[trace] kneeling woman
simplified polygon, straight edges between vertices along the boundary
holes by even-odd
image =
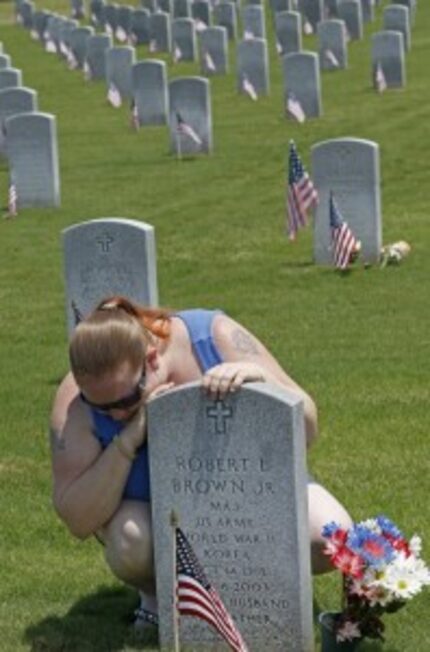
[[[113,573],[121,580],[139,589],[141,598],[136,625],[155,624],[157,611],[153,562],[145,414],[145,405],[148,400],[174,386],[200,380],[205,391],[215,398],[238,390],[243,383],[254,381],[276,383],[296,393],[304,402],[306,436],[308,446],[317,435],[317,412],[314,402],[304,390],[291,379],[261,342],[245,328],[222,312],[197,309],[173,313],[162,309],[145,309],[121,297],[113,297],[102,301],[96,310],[75,329],[70,346],[71,371],[62,382],[56,394],[51,419],[51,432],[54,484],[54,505],[59,515],[74,535],[82,539],[94,534],[104,543],[106,560]],[[308,491],[312,566],[314,574],[324,572],[331,567],[323,553],[322,526],[333,519],[347,529],[351,523],[348,513],[320,484],[309,482]]]

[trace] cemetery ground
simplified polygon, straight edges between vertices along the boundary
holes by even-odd
[[[235,93],[234,46],[230,43],[231,73],[211,80],[214,133],[214,155],[178,161],[168,154],[168,132],[163,126],[130,131],[128,106],[115,111],[106,104],[104,83],[85,83],[81,72],[68,71],[64,62],[44,51],[25,30],[13,24],[11,3],[0,4],[0,42],[22,73],[25,86],[38,90],[40,110],[57,116],[63,206],[59,209],[25,209],[16,218],[0,221],[0,358],[1,444],[0,651],[81,652],[156,649],[155,639],[140,641],[130,631],[129,618],[137,602],[136,593],[116,582],[106,570],[98,542],[73,540],[53,512],[47,434],[49,407],[56,385],[68,369],[60,232],[69,225],[96,217],[124,217],[143,220],[155,226],[160,303],[172,307],[220,307],[252,329],[267,344],[289,373],[313,395],[319,408],[320,437],[309,453],[309,466],[318,479],[343,500],[356,521],[384,512],[410,536],[415,532],[423,537],[423,559],[430,560],[429,475],[429,437],[430,306],[428,288],[430,265],[428,174],[430,166],[430,88],[428,77],[430,38],[430,4],[420,0],[407,63],[407,88],[376,95],[370,84],[370,32],[380,29],[383,1],[363,40],[349,44],[349,70],[322,74],[324,116],[301,125],[286,120],[282,112],[281,67],[276,54],[272,26],[267,13],[270,59],[271,95],[256,102]],[[305,164],[310,164],[310,147],[318,141],[343,136],[367,138],[380,144],[384,244],[405,238],[412,246],[412,254],[399,266],[363,268],[359,262],[346,274],[312,264],[312,229],[300,232],[295,243],[288,242],[284,227],[286,162],[289,138],[294,138]],[[386,652],[427,652],[430,648],[428,591],[395,615],[386,617]],[[340,578],[335,574],[314,579],[315,611],[339,608]],[[198,74],[197,63],[173,65],[168,57],[170,76]],[[6,205],[8,178],[5,162],[0,163],[1,202]],[[35,5],[68,14],[69,4],[45,0]],[[305,37],[304,48],[316,51],[316,37]],[[383,648],[377,643],[365,643],[361,649],[372,652]],[[140,46],[136,58],[147,57],[147,48]]]

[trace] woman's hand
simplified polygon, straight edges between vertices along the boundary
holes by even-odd
[[[202,385],[205,391],[213,397],[223,398],[228,392],[234,392],[241,387],[243,383],[254,381],[266,381],[267,379],[264,369],[257,364],[252,362],[241,362],[231,362],[223,363],[212,368],[205,374],[202,381]]]
[[[134,452],[143,444],[146,438],[146,406],[144,402],[128,421],[121,433],[121,439],[128,441]]]

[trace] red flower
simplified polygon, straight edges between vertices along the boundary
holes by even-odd
[[[356,578],[360,578],[363,576],[364,560],[358,555],[354,553],[345,546],[338,549],[338,552],[332,557],[332,561],[335,567],[339,569],[344,575],[350,576]]]

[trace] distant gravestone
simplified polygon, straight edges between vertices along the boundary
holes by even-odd
[[[133,47],[127,46],[113,47],[105,51],[106,63],[106,81],[108,89],[114,86],[119,92],[122,99],[131,99],[132,95],[131,84],[131,68],[135,61],[135,51]]]
[[[5,68],[0,70],[0,90],[2,89],[14,87],[22,87],[22,74],[21,70],[14,68]]]
[[[48,19],[50,15],[49,12],[41,10],[43,11],[35,11],[33,17],[33,28],[37,34],[40,41],[45,41],[46,32],[48,23]]]
[[[173,0],[157,0],[158,7],[158,11],[164,12],[173,15]]]
[[[154,13],[159,9],[159,5],[158,0],[141,0],[141,4],[143,8],[147,9],[150,13]]]
[[[131,32],[131,28],[133,8],[129,6],[125,5],[118,6],[117,15],[117,21],[116,36],[119,41],[123,43],[126,43]]]
[[[201,70],[203,74],[208,75],[226,74],[228,71],[228,38],[226,28],[219,26],[208,28],[201,33],[199,41],[200,47],[200,60]]]
[[[75,19],[81,19],[85,17],[85,13],[84,4],[83,0],[71,0],[70,4],[71,8],[71,17]]]
[[[238,43],[237,48],[237,88],[239,93],[246,93],[246,80],[251,84],[258,96],[263,95],[268,95],[270,91],[268,54],[267,49],[267,43],[265,39],[254,38],[256,39],[244,40]]]
[[[104,0],[90,0],[90,14],[91,22],[94,27],[104,27],[105,5],[106,7]]]
[[[180,18],[172,20],[171,24],[172,30],[172,52],[175,59],[182,61],[195,61],[197,52],[196,42],[195,25],[194,20],[190,18]]]
[[[354,234],[362,242],[362,257],[365,262],[378,264],[382,242],[379,146],[371,141],[352,138],[339,138],[318,143],[312,147],[312,172],[314,184],[319,194],[319,203],[315,212],[314,231],[314,259],[317,264],[332,264],[332,256],[329,211],[329,201],[330,191],[334,193],[340,212]]]
[[[212,149],[212,116],[209,81],[202,77],[184,77],[172,80],[169,84],[169,119],[171,152],[179,156],[200,153],[210,153]],[[185,133],[178,132],[178,117],[191,128],[198,138],[199,142]]]
[[[191,18],[191,0],[173,0],[173,19],[184,18]]]
[[[374,0],[361,0],[362,14],[363,22],[366,23],[372,22],[374,19]]]
[[[311,25],[314,32],[316,32],[318,23],[322,20],[324,16],[323,7],[323,0],[302,0],[300,5],[302,14],[303,14]]]
[[[305,114],[306,118],[314,118],[322,116],[321,84],[320,80],[319,59],[317,53],[303,51],[303,52],[288,54],[282,57],[284,85],[284,105],[286,108],[289,95],[293,95],[300,104]]]
[[[155,307],[158,303],[156,253],[154,229],[151,225],[139,221],[120,218],[102,218],[88,221],[69,227],[63,231],[64,260],[64,271],[66,291],[66,305],[68,332],[70,336],[79,318],[87,315],[104,298],[114,295],[123,295],[141,304]]]
[[[294,5],[292,0],[270,0],[270,4],[273,14],[276,14],[277,12],[290,11],[294,11]]]
[[[378,65],[381,67],[386,81],[387,88],[403,88],[406,83],[404,36],[400,31],[390,31],[386,30],[372,34],[372,76],[374,85],[376,86],[376,72]]]
[[[112,37],[107,34],[97,34],[88,38],[87,43],[86,64],[88,68],[88,78],[94,80],[106,80],[106,51],[112,48]]]
[[[166,62],[153,59],[136,62],[132,67],[132,93],[137,108],[140,125],[158,125],[167,123],[168,102]]]
[[[60,205],[60,182],[56,123],[56,117],[47,113],[20,113],[5,120],[6,136],[6,144],[9,163],[16,187],[19,206],[24,207],[51,206],[56,207]]]
[[[410,13],[410,25],[413,26],[415,22],[416,8],[417,4],[417,0],[392,0],[392,4],[399,4],[405,6],[409,9]]]
[[[75,20],[71,19],[63,19],[58,25],[57,35],[58,41],[58,52],[63,58],[67,58],[67,53],[70,47],[70,35],[72,31],[79,27],[79,22]]]
[[[399,5],[389,5],[384,9],[383,16],[383,29],[386,30],[399,31],[403,34],[404,40],[405,51],[409,50],[411,46],[410,13],[409,9],[405,6]]]
[[[148,404],[148,430],[155,562],[160,625],[159,630],[161,650],[172,650],[174,639],[173,550],[170,520],[172,509],[179,518],[179,524],[194,550],[204,570],[235,622],[250,650],[312,652],[313,648],[312,598],[307,511],[306,455],[302,404],[296,396],[277,386],[260,383],[247,384],[237,393],[222,400],[213,400],[202,393],[200,383],[193,383],[166,393]],[[182,617],[180,621],[180,642],[186,649],[210,652],[226,649],[213,629],[199,619]]]
[[[228,2],[222,1],[214,5],[213,12],[214,20],[215,24],[226,28],[229,40],[234,40],[237,36],[237,12],[235,2]]]
[[[5,54],[0,54],[0,69],[9,68],[11,67],[11,59],[9,55]]]
[[[338,14],[340,19],[344,20],[347,28],[349,37],[353,40],[359,40],[363,38],[363,26],[362,9],[360,0],[340,0],[338,8]]]
[[[150,52],[170,52],[172,40],[171,33],[171,29],[170,14],[163,12],[158,12],[150,16],[149,23],[149,38],[150,36],[149,46]]]
[[[76,61],[77,67],[82,68],[86,59],[88,39],[94,35],[94,28],[90,26],[83,26],[75,29],[71,31],[69,36],[70,48]]]
[[[302,47],[302,17],[298,12],[286,11],[278,12],[275,17],[275,27],[277,43],[277,46],[279,54],[289,54],[295,52],[301,51]]]
[[[324,9],[325,19],[337,18],[338,16],[338,6],[339,0],[324,0]]]
[[[115,35],[118,23],[118,5],[110,4],[106,4],[104,11],[105,28],[107,33],[112,36]]]
[[[148,10],[144,8],[133,10],[131,21],[131,37],[134,45],[148,44],[150,39],[150,14]]]
[[[32,89],[20,87],[8,88],[0,91],[0,131],[2,136],[5,128],[5,123],[6,119],[19,113],[34,112],[38,110],[37,92]],[[0,155],[6,157],[6,145],[4,137],[0,137]]]
[[[264,13],[263,7],[258,5],[248,5],[243,7],[242,13],[243,36],[245,39],[250,38],[259,38],[266,39],[266,33]]]
[[[35,3],[24,0],[20,6],[20,13],[22,20],[23,27],[27,29],[31,29],[33,24],[33,17],[35,9],[34,4]]]
[[[211,13],[212,9],[210,3],[206,0],[196,0],[191,4],[192,17],[194,20],[205,24],[207,27],[211,25]]]
[[[348,55],[346,33],[345,25],[344,21],[336,19],[329,19],[331,20],[322,21],[318,26],[319,49],[320,65],[321,69],[326,70],[335,70],[348,68]]]

